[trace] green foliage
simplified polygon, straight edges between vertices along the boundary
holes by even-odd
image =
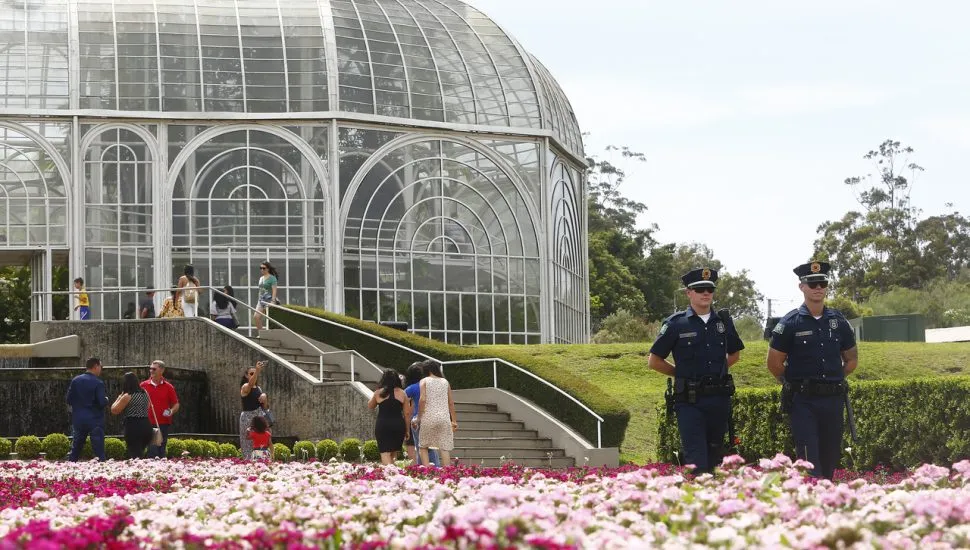
[[[376,440],[369,440],[364,442],[363,449],[363,455],[365,460],[371,462],[376,462],[380,461],[380,453],[378,444]]]
[[[831,308],[839,311],[848,319],[852,319],[874,315],[872,308],[858,303],[845,296],[836,296],[826,300],[826,305]]]
[[[754,282],[745,269],[733,274],[725,269],[721,261],[715,258],[713,250],[701,243],[692,243],[678,246],[675,251],[673,264],[670,276],[679,282],[682,275],[696,268],[708,267],[718,271],[717,291],[714,296],[714,309],[727,308],[734,317],[750,316],[760,320],[761,314],[759,305],[764,299],[763,295],[756,290]],[[689,304],[686,294],[681,290],[673,294],[676,305],[675,310],[685,310]]]
[[[340,443],[340,454],[345,461],[352,462],[358,461],[361,457],[361,448],[362,444],[360,440],[355,438],[347,438]]]
[[[746,315],[739,318],[734,319],[735,328],[743,342],[752,342],[762,340],[764,336],[764,327],[759,319]]]
[[[126,444],[122,439],[111,437],[107,437],[104,442],[105,448],[105,455],[107,459],[122,460],[127,459],[127,449]]]
[[[842,465],[853,469],[866,470],[881,464],[896,469],[915,467],[923,463],[950,464],[965,458],[970,450],[970,376],[942,378],[920,378],[902,381],[855,382],[851,384],[850,395],[857,421],[858,441],[852,442],[846,426],[843,448],[852,450],[843,453]],[[741,389],[734,398],[734,417],[737,436],[740,440],[739,453],[750,462],[782,452],[793,456],[793,445],[787,416],[781,413],[779,405],[779,389]],[[660,406],[658,430],[658,458],[663,461],[677,461],[676,451],[680,447],[676,421]],[[940,411],[946,411],[946,421],[940,421]]]
[[[286,462],[290,461],[292,455],[291,451],[285,444],[281,443],[273,443],[273,458],[275,461]]]
[[[204,442],[200,440],[194,439],[189,439],[184,441],[185,446],[185,450],[188,452],[188,456],[192,458],[199,458],[205,456],[205,451]]]
[[[176,438],[168,438],[166,445],[166,456],[169,458],[181,458],[186,450],[186,441]]]
[[[593,337],[593,343],[600,344],[643,342],[653,341],[659,329],[659,322],[647,322],[624,309],[620,310],[610,315],[601,323],[599,331]]]
[[[293,310],[312,316],[307,317],[282,309],[275,311],[275,317],[288,327],[296,332],[338,348],[362,351],[370,361],[403,372],[409,364],[425,358],[395,346],[371,338],[366,334],[373,334],[444,361],[500,357],[546,380],[572,396],[604,418],[602,429],[603,447],[619,446],[631,416],[626,407],[581,377],[570,373],[556,362],[535,358],[526,353],[528,347],[522,346],[484,349],[463,347],[447,344],[373,323],[312,308],[289,306]],[[597,421],[571,400],[557,392],[551,392],[546,385],[517,370],[498,363],[499,387],[535,403],[595,443],[597,434]],[[454,389],[493,387],[492,362],[483,362],[445,367],[445,374]],[[311,317],[318,317],[341,323],[345,328],[317,321]]]
[[[29,339],[31,280],[31,272],[29,267],[8,266],[0,269],[0,311],[4,312],[0,319],[0,344],[9,343],[27,343]],[[53,314],[55,319],[66,319],[68,315],[68,296],[62,295],[52,297]],[[53,271],[53,290],[68,290],[68,272],[66,268],[61,266],[54,266]]]
[[[10,458],[13,447],[13,443],[8,439],[0,436],[0,460],[5,460]]]
[[[294,445],[293,450],[293,454],[296,460],[307,461],[316,458],[316,447],[311,441],[297,441]]]
[[[240,449],[236,446],[230,443],[223,443],[218,445],[218,456],[221,458],[237,458],[241,457]]]
[[[42,445],[41,440],[36,436],[29,435],[25,436],[21,436],[16,440],[15,447],[18,459],[23,460],[34,460],[38,458],[42,449]]]
[[[325,439],[318,442],[316,446],[316,456],[321,461],[328,461],[332,458],[334,458],[338,455],[340,448],[338,444],[333,440],[329,439]]]
[[[866,304],[874,315],[895,315],[915,313],[923,315],[928,328],[945,328],[970,324],[970,274],[964,273],[959,280],[936,279],[922,289],[897,288],[884,292],[874,292]]]
[[[202,441],[204,456],[208,457],[217,458],[221,456],[219,444],[213,441],[204,440]]]
[[[970,265],[970,220],[956,211],[943,215],[921,218],[921,212],[909,202],[913,179],[923,168],[908,160],[914,151],[894,140],[886,140],[876,149],[863,156],[877,169],[875,175],[846,178],[845,183],[855,189],[861,188],[858,199],[863,211],[849,211],[838,221],[828,221],[818,227],[814,254],[816,258],[832,260],[837,292],[858,301],[867,300],[874,292],[886,292],[893,288],[922,289],[935,279],[953,280]]]
[[[53,433],[44,437],[41,442],[41,446],[47,460],[53,461],[62,460],[68,456],[71,448],[71,441],[65,434],[59,433]]]

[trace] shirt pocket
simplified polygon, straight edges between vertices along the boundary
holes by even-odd
[[[820,341],[817,331],[812,331],[797,331],[794,337],[795,351],[795,355],[802,358],[813,358],[820,354]]]

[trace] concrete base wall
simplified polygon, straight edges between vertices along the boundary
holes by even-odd
[[[78,335],[81,362],[88,357],[98,356],[105,366],[140,367],[147,375],[147,367],[152,360],[161,359],[169,367],[205,373],[208,381],[208,406],[198,413],[206,418],[205,425],[210,433],[238,433],[241,402],[239,391],[245,370],[258,360],[267,358],[253,342],[207,319],[159,319],[132,321],[58,321],[32,323],[30,339],[34,342],[72,335]],[[368,410],[366,393],[356,385],[342,382],[321,384],[309,381],[305,373],[271,358],[263,373],[259,384],[269,396],[270,406],[277,421],[274,431],[282,435],[314,440],[329,438],[339,441],[348,437],[373,439],[376,414]],[[7,412],[12,405],[8,402],[0,405]],[[113,400],[117,393],[108,395]]]

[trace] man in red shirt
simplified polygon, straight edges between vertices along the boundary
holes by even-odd
[[[167,441],[171,427],[173,415],[178,411],[180,406],[174,386],[163,378],[165,366],[164,361],[156,360],[150,364],[150,378],[139,385],[147,392],[150,400],[148,415],[150,423],[159,427],[162,434],[162,442],[160,447],[149,445],[148,458],[165,458]]]

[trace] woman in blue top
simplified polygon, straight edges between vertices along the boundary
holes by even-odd
[[[260,263],[260,271],[261,275],[258,284],[258,303],[256,307],[255,324],[257,330],[262,330],[263,326],[263,318],[270,303],[275,304],[279,304],[277,297],[278,273],[275,267],[268,261]]]
[[[419,439],[419,430],[417,426],[417,414],[420,401],[420,380],[425,377],[424,368],[424,362],[415,362],[408,367],[406,376],[407,378],[407,386],[404,392],[411,401],[411,405],[412,415],[410,419],[410,426],[409,435],[405,441],[408,457],[417,464],[421,463],[417,450]],[[429,462],[437,466],[441,465],[436,450],[429,449]]]

